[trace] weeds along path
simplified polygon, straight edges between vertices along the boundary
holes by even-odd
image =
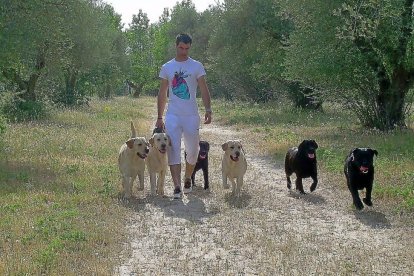
[[[211,192],[202,190],[202,171],[196,174],[196,189],[182,200],[173,200],[171,176],[167,175],[166,198],[149,196],[149,182],[146,174],[145,193],[134,191],[136,197],[124,205],[130,208],[127,227],[128,235],[125,239],[125,249],[114,275],[321,275],[379,275],[411,275],[414,268],[414,230],[400,225],[377,206],[361,212],[352,211],[349,194],[320,178],[320,184],[314,193],[302,196],[294,192],[288,192],[282,162],[278,163],[258,154],[252,134],[236,132],[227,127],[212,124],[201,129],[201,138],[210,142],[209,164]],[[234,138],[241,139],[246,151],[248,166],[241,198],[237,199],[230,196],[230,190],[224,190],[221,185],[221,143]],[[304,182],[305,191],[309,191],[310,179]]]

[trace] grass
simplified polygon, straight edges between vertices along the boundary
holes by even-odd
[[[319,145],[318,153],[319,171],[327,175],[327,182],[336,183],[346,189],[345,180],[343,174],[343,166],[345,157],[354,147],[369,147],[377,149],[379,154],[375,161],[376,171],[374,191],[374,196],[385,201],[396,210],[412,212],[414,208],[414,132],[412,128],[385,133],[372,130],[366,130],[358,125],[357,119],[353,113],[344,111],[335,106],[324,106],[324,112],[310,111],[299,109],[280,103],[255,104],[249,103],[230,103],[219,101],[214,101],[213,106],[222,123],[233,125],[240,129],[248,129],[253,131],[258,137],[259,148],[268,154],[272,155],[276,162],[283,163],[285,153],[289,147],[296,146],[304,139],[315,139]]]
[[[4,136],[0,167],[0,275],[48,274],[57,275],[110,275],[120,249],[119,245],[122,234],[125,211],[118,201],[119,173],[116,163],[119,147],[130,135],[129,121],[133,119],[138,133],[147,134],[149,118],[146,114],[138,112],[137,105],[144,101],[131,101],[124,98],[119,98],[109,102],[93,101],[90,108],[82,110],[67,109],[58,111],[48,120],[10,125]]]
[[[133,118],[138,134],[148,137],[153,122],[155,98],[144,97],[139,99],[117,98],[108,102],[94,100],[88,108],[75,110],[69,109],[59,110],[47,120],[36,122],[14,124],[8,127],[3,137],[0,161],[0,275],[105,275],[114,274],[113,268],[119,264],[119,257],[126,234],[125,223],[129,208],[119,202],[120,180],[116,163],[119,147],[130,135],[129,121]],[[319,143],[318,158],[321,171],[324,175],[323,181],[332,182],[346,190],[342,173],[343,159],[349,150],[357,146],[370,146],[377,149],[379,153],[376,163],[377,172],[374,193],[375,197],[388,202],[396,208],[410,213],[414,207],[413,182],[414,160],[414,138],[412,130],[395,131],[387,134],[363,130],[355,123],[356,119],[353,115],[328,106],[323,113],[300,110],[278,104],[257,105],[244,103],[232,104],[213,100],[214,119],[250,132],[257,137],[257,147],[281,164],[287,148],[297,144],[304,138],[313,138]],[[299,251],[299,241],[293,240],[282,242],[267,240],[261,250],[272,256],[275,246],[293,258]],[[234,244],[243,244],[238,235],[233,233]],[[246,231],[246,239],[255,239],[255,235]],[[138,227],[147,227],[144,220]]]

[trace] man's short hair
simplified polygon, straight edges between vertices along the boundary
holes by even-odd
[[[176,36],[176,45],[177,45],[181,42],[183,42],[185,44],[190,44],[190,45],[192,44],[192,40],[191,36],[187,34],[181,33]]]

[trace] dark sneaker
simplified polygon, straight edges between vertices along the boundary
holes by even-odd
[[[191,180],[190,178],[186,178],[184,183],[184,187],[183,192],[186,193],[191,193],[192,191],[192,187]]]
[[[174,199],[180,199],[182,196],[181,188],[180,187],[176,187],[174,190],[174,194],[173,192]]]

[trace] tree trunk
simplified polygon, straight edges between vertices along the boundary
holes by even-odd
[[[66,86],[64,103],[68,106],[72,106],[76,104],[76,100],[75,89],[77,78],[78,73],[77,70],[73,69],[68,69],[65,78],[65,82]]]
[[[135,98],[138,98],[140,95],[142,91],[142,89],[144,85],[144,83],[136,84],[133,82],[129,80],[126,80],[127,84],[131,87],[133,88],[134,92],[132,96]]]
[[[294,103],[296,107],[298,107],[306,109],[321,110],[322,106],[322,102],[315,94],[315,90],[309,87],[304,87],[298,82],[293,82],[288,85],[288,86],[290,90],[290,97]]]
[[[406,127],[405,120],[405,98],[410,88],[411,83],[412,83],[410,75],[404,68],[400,67],[394,71],[391,81],[390,81],[385,77],[385,73],[380,75],[380,90],[376,99],[377,109],[377,119],[374,126],[382,130],[390,130],[399,127]]]
[[[43,49],[39,50],[39,51],[36,58],[35,70],[34,71],[30,76],[28,81],[26,81],[26,91],[22,96],[25,100],[36,101],[37,99],[36,95],[35,90],[36,85],[41,73],[41,71],[45,66],[45,55],[47,47],[46,44]]]

